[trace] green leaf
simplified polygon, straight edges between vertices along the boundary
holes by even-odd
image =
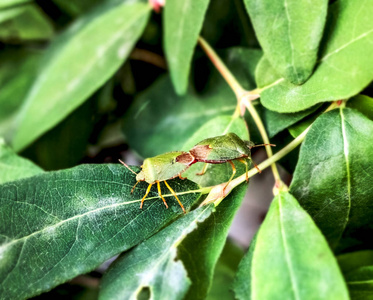
[[[34,51],[27,51],[23,50],[13,51],[3,51],[0,57],[1,70],[0,77],[0,135],[8,142],[10,141],[14,132],[14,126],[16,126],[16,119],[17,113],[24,100],[28,90],[30,87],[37,73],[37,67],[40,59],[41,53]],[[12,102],[8,100],[12,98]]]
[[[215,266],[222,252],[228,233],[231,224],[235,215],[241,204],[247,189],[247,184],[244,183],[233,190],[229,196],[221,202],[212,216],[203,223],[184,240],[178,248],[179,253],[179,257],[182,261],[192,282],[191,287],[185,299],[197,300],[200,299],[205,299],[211,286],[214,273]]]
[[[86,12],[96,5],[101,2],[103,2],[103,0],[85,0],[73,1],[57,0],[53,0],[54,3],[62,9],[62,10],[75,17]]]
[[[274,199],[263,223],[260,228],[256,238],[255,248],[252,254],[251,268],[247,269],[245,274],[240,268],[241,276],[237,277],[236,288],[239,283],[243,285],[251,277],[251,299],[272,299],[349,299],[347,289],[336,261],[325,239],[310,217],[300,206],[294,197],[286,192],[280,192]],[[243,297],[239,299],[249,299]]]
[[[233,281],[239,263],[244,254],[243,250],[229,239],[228,238],[221,255],[216,265],[212,285],[209,293],[207,296],[206,300],[226,300],[230,299],[235,300],[234,296],[230,286]]]
[[[32,144],[20,153],[35,162],[45,170],[57,170],[72,167],[78,164],[83,159],[87,152],[87,148],[89,143],[89,139],[94,129],[94,119],[97,114],[95,110],[97,107],[95,99],[90,99],[69,115],[60,123],[52,129],[45,133]],[[77,134],[76,129],[79,128],[79,133]]]
[[[152,299],[182,299],[191,284],[183,265],[181,261],[176,261],[177,251],[177,246],[189,233],[197,228],[197,223],[202,222],[209,217],[214,207],[215,206],[211,205],[196,209],[176,221],[149,239],[138,245],[135,249],[124,254],[115,261],[110,267],[102,280],[100,295],[100,299],[104,300],[113,299],[137,299],[137,296],[142,289],[146,287],[150,289]]]
[[[182,147],[182,150],[188,151],[196,144],[204,139],[211,137],[222,135],[232,132],[235,133],[244,140],[249,140],[248,132],[244,121],[242,118],[229,116],[219,116],[206,123],[189,138]],[[182,176],[184,176],[203,187],[216,185],[229,180],[232,173],[232,168],[229,163],[217,164],[216,165],[208,164],[205,175],[196,175],[201,172],[204,166],[204,163],[196,163],[189,168]],[[236,171],[238,176],[246,170],[243,167]]]
[[[327,0],[306,1],[290,0],[245,0],[244,2],[252,22],[258,39],[266,56],[275,70],[285,78],[295,84],[301,84],[310,76],[316,63],[317,54],[325,23],[328,4]]]
[[[10,6],[14,6],[27,3],[32,2],[32,0],[2,0],[0,3],[0,9],[6,8]]]
[[[314,73],[305,84],[298,86],[292,84],[282,78],[273,79],[273,71],[268,62],[259,64],[257,72],[258,86],[265,89],[260,93],[262,104],[269,109],[280,112],[294,112],[309,108],[317,103],[349,98],[355,95],[365,88],[373,80],[373,45],[372,41],[373,35],[373,20],[371,16],[373,12],[373,5],[368,5],[368,1],[363,2],[359,1],[339,0],[330,6],[329,16],[321,49],[321,55]],[[266,83],[265,87],[262,83]]]
[[[50,20],[37,5],[31,4],[27,4],[3,10],[0,10],[0,41],[6,41],[15,42],[37,40],[43,40],[50,39],[54,33],[54,29],[51,21]]]
[[[198,37],[201,30],[204,18],[209,2],[209,0],[202,0],[198,1],[188,0],[181,1],[177,0],[167,0],[164,11],[164,46],[168,64],[169,65],[172,81],[176,91],[179,95],[187,93],[188,80],[194,49],[197,43]]]
[[[156,232],[183,212],[174,197],[166,192],[166,188],[162,186],[163,194],[168,200],[169,209],[165,208],[154,187],[144,204],[143,210],[139,210],[139,205],[148,185],[144,182],[139,184],[132,195],[130,190],[136,181],[135,175],[121,165],[83,165],[70,169],[45,173],[28,178],[4,184],[0,187],[0,245],[0,298],[10,299],[17,298],[27,298],[45,291],[78,275],[90,271],[109,258],[138,244]],[[190,181],[177,179],[168,181],[188,211],[199,196],[196,185]]]
[[[338,262],[341,269],[344,274],[347,274],[352,271],[361,267],[372,265],[373,265],[373,250],[361,250],[363,251],[359,251],[348,253],[342,254],[337,257]]]
[[[218,54],[237,80],[239,81],[243,88],[248,90],[252,89],[256,86],[255,79],[255,71],[258,63],[263,55],[262,51],[258,49],[247,48],[243,47],[231,47],[224,50],[219,51]],[[211,75],[212,79],[214,75],[221,80],[222,78],[220,73],[217,71]],[[219,83],[217,80],[211,83],[214,85]]]
[[[366,250],[364,251],[360,251],[349,253],[343,254],[338,257],[338,261],[343,272],[345,277],[346,282],[348,286],[350,294],[352,300],[363,299],[373,299],[373,250]]]
[[[315,112],[321,105],[316,105],[306,110],[295,113],[280,113],[266,109],[264,111],[264,120],[269,137],[272,137],[283,130],[294,124],[311,114]]]
[[[324,105],[319,106],[320,109],[316,110],[315,112],[311,114],[301,121],[289,127],[288,130],[292,137],[295,138],[299,135],[305,130],[327,109],[328,105],[326,104]]]
[[[290,135],[295,138],[298,136],[312,124],[317,118],[322,113],[320,112],[319,114],[315,114],[296,124],[288,128]]]
[[[26,102],[19,116],[20,122],[18,130],[12,142],[14,148],[19,151],[29,144],[42,134],[62,120],[96,90],[116,71],[126,58],[144,29],[150,13],[150,5],[143,3],[123,2],[117,5],[104,4],[75,22],[72,26],[53,42],[39,71],[40,75],[35,81],[27,97]]]
[[[357,111],[347,108],[341,108],[321,115],[313,124],[301,147],[299,160],[294,175],[290,190],[304,208],[312,217],[327,239],[332,248],[336,248],[341,238],[348,239],[351,246],[371,240],[373,211],[370,201],[373,197],[372,181],[373,167],[371,160],[372,149],[371,144],[373,133],[373,122]],[[347,246],[339,245],[340,250]]]
[[[238,270],[236,274],[233,286],[233,290],[237,299],[241,300],[242,299],[251,299],[251,292],[252,272],[251,274],[253,256],[257,237],[257,233],[251,241],[249,249],[247,253],[243,258],[238,266]]]
[[[32,176],[37,174],[43,172],[43,170],[30,161],[21,157],[14,153],[12,149],[5,144],[4,140],[0,137],[0,164],[1,168],[0,177],[0,184],[10,181]]]
[[[373,120],[373,98],[369,97],[370,96],[362,95],[360,94],[348,100],[346,104],[347,107],[353,108],[361,112],[362,113],[371,120]]]

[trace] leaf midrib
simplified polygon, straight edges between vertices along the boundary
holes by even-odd
[[[350,170],[349,153],[348,142],[345,125],[345,119],[343,111],[343,110],[342,106],[340,109],[341,123],[342,134],[343,144],[343,154],[345,159],[346,167],[347,186],[348,204],[348,210],[346,213],[346,219],[344,223],[343,230],[342,229],[340,235],[341,237],[347,225],[351,211],[351,179]]]
[[[278,198],[279,208],[279,217],[280,215],[279,222],[281,233],[281,237],[284,248],[286,263],[287,263],[290,276],[291,285],[294,292],[294,296],[296,300],[300,300],[301,299],[297,288],[296,279],[293,269],[293,267],[289,253],[289,251],[286,239],[286,235],[285,230],[283,226],[283,222],[282,203],[281,205],[282,200],[282,196],[283,195],[279,194],[279,200]]]
[[[136,199],[134,200],[125,202],[117,203],[105,206],[92,210],[86,212],[82,214],[76,215],[67,219],[61,221],[51,226],[44,227],[43,229],[34,232],[28,235],[16,239],[12,239],[10,242],[0,245],[0,252],[5,251],[7,247],[11,246],[19,241],[26,240],[31,237],[41,233],[45,231],[49,231],[61,226],[67,222],[69,222],[97,212],[116,207],[127,205],[141,201],[143,199]],[[181,195],[191,193],[195,193],[199,190],[191,190],[193,191],[181,192],[177,192],[176,195]],[[155,196],[153,197],[147,197],[145,200],[159,199],[159,196]],[[163,197],[173,197],[173,194],[164,194]],[[141,213],[130,221],[126,226],[128,225],[138,217],[142,214]]]

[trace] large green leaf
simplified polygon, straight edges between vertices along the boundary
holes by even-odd
[[[134,174],[122,166],[118,165],[84,165],[61,171],[44,173],[36,176],[0,185],[0,248],[1,252],[0,265],[0,299],[21,299],[33,296],[49,289],[78,275],[90,271],[109,258],[140,243],[182,213],[177,201],[163,187],[163,193],[168,201],[169,209],[165,208],[154,188],[149,195],[149,199],[145,201],[143,211],[138,208],[147,187],[147,183],[140,183],[132,195],[130,191],[136,180]],[[199,196],[196,185],[190,181],[177,179],[169,182],[187,209],[194,203]]]
[[[98,88],[114,73],[127,57],[145,27],[150,11],[150,5],[143,3],[123,2],[114,6],[111,2],[101,6],[78,20],[54,42],[48,52],[40,70],[40,74],[35,81],[27,97],[26,102],[19,116],[19,128],[12,142],[15,149],[20,150],[33,141],[43,133],[58,123],[77,107]]]
[[[78,164],[86,155],[89,142],[89,139],[94,128],[94,116],[97,116],[95,109],[97,108],[95,99],[90,99],[69,115],[59,124],[44,134],[22,152],[20,154],[30,159],[47,171],[56,170],[72,167]],[[79,134],[75,131],[79,127]]]
[[[177,0],[168,0],[166,3],[164,13],[164,44],[168,65],[170,69],[172,81],[176,91],[179,94],[183,94],[187,91],[188,81],[192,58],[195,46],[196,46],[199,34],[201,30],[204,18],[209,2],[209,0],[202,0],[198,1],[188,0],[181,1]]]
[[[102,279],[102,286],[100,294],[100,299],[104,300],[113,299],[137,299],[137,296],[142,289],[147,287],[150,289],[152,299],[162,299],[175,300],[182,299],[190,285],[190,281],[181,261],[176,261],[177,249],[177,245],[192,231],[197,228],[197,224],[203,221],[210,216],[214,206],[210,205],[194,210],[173,223],[163,230],[141,244],[131,251],[124,254],[114,262]]]
[[[205,124],[190,137],[185,143],[182,148],[182,150],[188,151],[196,144],[204,139],[225,134],[231,132],[235,133],[244,140],[249,140],[248,132],[243,119],[242,118],[223,115],[224,116],[219,116],[211,120]],[[208,164],[205,175],[196,175],[201,172],[204,166],[204,163],[196,163],[183,173],[184,176],[204,187],[216,185],[229,180],[232,173],[232,168],[229,163],[217,164]],[[237,172],[237,176],[243,173],[245,169],[241,168]]]
[[[360,251],[352,252],[339,255],[337,258],[338,262],[343,273],[346,274],[359,268],[366,266],[373,265],[373,250],[362,250]]]
[[[274,68],[286,79],[296,84],[301,84],[310,76],[316,63],[317,54],[325,23],[328,4],[327,0],[306,1],[292,0],[244,0],[245,4],[255,30],[258,39],[266,56]]]
[[[0,96],[0,136],[3,136],[8,143],[10,141],[14,133],[15,119],[18,111],[24,100],[28,90],[30,87],[37,73],[37,68],[41,54],[39,51],[29,51],[21,50],[17,51],[13,50],[3,51],[0,57],[1,70],[0,77],[0,87],[1,91]]]
[[[269,137],[272,137],[283,130],[294,124],[311,114],[315,112],[321,105],[316,105],[304,111],[293,113],[280,113],[266,109],[264,109],[264,120]]]
[[[247,284],[246,289],[251,285],[250,298],[244,297],[239,299],[258,299],[262,300],[269,299],[337,299],[349,299],[347,289],[341,273],[338,267],[336,260],[325,239],[310,217],[300,206],[295,198],[287,192],[280,192],[274,199],[264,221],[257,234],[254,252],[247,255],[252,255],[252,260],[245,272],[241,269],[236,282],[236,291],[238,283],[243,285],[251,278],[251,284]]]
[[[335,248],[341,238],[349,239],[351,245],[365,241],[370,243],[372,230],[373,207],[370,202],[373,197],[372,179],[373,175],[373,166],[371,160],[372,150],[373,122],[357,111],[347,108],[341,108],[322,115],[315,121],[302,144],[298,163],[290,189],[306,211],[310,214],[327,239],[331,246]]]
[[[0,177],[0,184],[10,181],[16,180],[22,178],[29,177],[37,174],[43,172],[43,170],[30,161],[19,156],[15,153],[13,151],[10,147],[7,146],[2,138],[0,138],[0,164],[1,168]]]
[[[0,3],[0,9],[6,8],[12,6],[14,6],[27,3],[30,2],[32,2],[32,0],[2,0]]]
[[[185,299],[197,300],[200,299],[205,299],[211,286],[215,268],[217,262],[225,244],[229,229],[235,215],[240,206],[245,194],[248,185],[244,183],[233,190],[230,195],[219,204],[212,216],[203,223],[184,240],[178,248],[179,253],[179,257],[182,261],[192,282],[191,287]]]
[[[363,299],[365,300],[369,300],[373,299],[373,250],[365,250],[345,254],[338,256],[338,261],[343,272],[345,277],[346,282],[348,286],[350,294],[352,300],[359,300]]]
[[[274,71],[268,62],[259,64],[260,70],[257,70],[258,86],[265,89],[261,92],[262,104],[272,110],[282,112],[293,112],[303,110],[312,106],[317,103],[348,98],[358,93],[373,80],[373,41],[373,17],[373,6],[367,1],[339,0],[331,5],[322,45],[320,59],[314,73],[305,84],[300,86],[294,85],[282,78],[278,77],[274,80]]]
[[[233,285],[233,290],[237,299],[240,300],[247,299],[251,299],[251,289],[252,275],[251,271],[252,267],[253,256],[256,242],[257,234],[256,234],[251,241],[249,249],[241,261],[238,267],[238,271],[237,271]]]
[[[348,107],[354,108],[362,113],[370,119],[373,120],[373,98],[368,96],[360,94],[350,99],[349,100],[346,105]]]
[[[216,265],[212,284],[211,288],[205,300],[234,300],[235,298],[232,290],[231,289],[231,284],[234,280],[235,274],[241,259],[243,257],[244,253],[241,247],[240,247],[228,238],[220,257]]]
[[[21,42],[19,41],[41,40],[50,39],[54,33],[54,29],[51,21],[36,4],[27,4],[25,5],[17,6],[13,8],[9,8],[4,10],[0,10],[0,40],[2,41]]]

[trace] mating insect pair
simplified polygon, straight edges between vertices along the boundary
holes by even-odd
[[[166,180],[172,179],[177,177],[184,179],[181,175],[184,172],[193,164],[198,162],[202,162],[206,163],[201,173],[197,175],[203,175],[206,170],[207,164],[213,164],[230,163],[233,171],[228,183],[232,180],[236,172],[236,169],[232,161],[237,160],[246,165],[246,175],[247,177],[248,165],[247,160],[251,160],[251,148],[258,146],[262,146],[265,144],[256,145],[250,141],[244,141],[233,133],[227,133],[229,134],[205,139],[194,146],[189,152],[179,151],[169,152],[150,158],[145,159],[140,172],[136,173],[129,168],[124,162],[119,161],[136,175],[137,182],[132,189],[131,194],[140,181],[145,181],[149,184],[145,194],[142,198],[140,208],[142,208],[144,201],[149,193],[153,184],[157,184],[158,193],[167,208],[169,208],[161,192],[160,183],[163,181],[169,190],[176,199],[185,214],[185,209],[174,191],[169,185]],[[254,163],[255,167],[260,171]],[[248,177],[245,178],[248,182]]]

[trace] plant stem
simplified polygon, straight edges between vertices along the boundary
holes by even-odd
[[[259,97],[255,90],[251,92],[245,90],[236,79],[220,58],[207,42],[200,36],[198,40],[203,49],[214,65],[232,89],[237,97],[238,103],[237,108],[235,114],[243,102],[251,115],[262,137],[264,143],[269,144],[269,139],[262,121],[259,115],[254,107],[250,101]],[[271,165],[273,175],[275,179],[276,184],[280,184],[281,180],[277,167],[275,163]],[[272,150],[270,146],[266,146],[265,148],[269,158],[273,156]]]
[[[201,37],[200,38],[199,36],[198,41],[200,45],[212,62],[219,72],[223,77],[234,92],[238,100],[246,91],[239,83],[220,58],[207,42]]]
[[[242,99],[243,102],[250,113],[262,137],[264,143],[266,144],[270,144],[270,142],[267,133],[260,117],[252,103],[248,98],[244,95]],[[272,163],[271,166],[272,172],[275,179],[276,183],[279,183],[281,180],[277,167],[275,163]],[[271,147],[272,146],[266,145],[265,148],[269,159],[270,158],[274,155],[273,154]]]
[[[165,59],[161,56],[155,53],[143,49],[135,48],[130,55],[130,59],[143,61],[144,62],[152,64],[162,69],[167,69],[167,65]]]

